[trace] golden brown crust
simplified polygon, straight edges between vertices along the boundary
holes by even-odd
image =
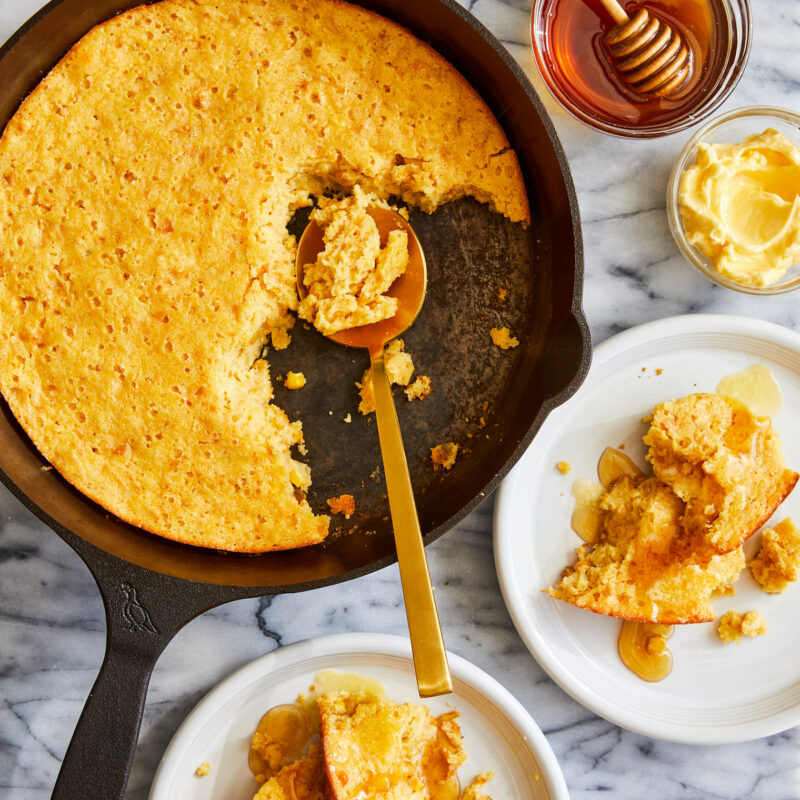
[[[474,90],[439,55],[397,25],[339,0],[308,0],[291,4],[268,0],[166,0],[119,15],[88,33],[27,98],[0,138],[0,391],[40,452],[79,490],[124,520],[170,539],[206,547],[255,552],[314,544],[327,536],[328,518],[314,515],[303,497],[310,475],[290,454],[303,435],[274,404],[267,364],[253,361],[266,338],[277,348],[287,345],[297,302],[293,274],[295,243],[285,235],[291,212],[327,186],[350,187],[358,180],[373,194],[397,194],[427,210],[463,194],[474,195],[515,220],[529,220],[523,183],[506,137]],[[409,75],[431,102],[420,105]]]

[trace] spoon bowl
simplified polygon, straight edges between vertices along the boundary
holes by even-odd
[[[389,235],[394,230],[404,230],[408,236],[409,261],[405,271],[394,282],[386,294],[399,300],[397,311],[393,317],[369,324],[332,333],[328,338],[342,345],[367,349],[370,353],[405,332],[416,319],[424,302],[427,285],[427,269],[424,253],[417,236],[408,221],[397,212],[385,208],[371,207],[368,212],[376,222],[381,240],[381,246],[385,245]],[[305,229],[298,244],[296,260],[296,276],[297,290],[301,300],[308,294],[308,288],[302,280],[305,266],[314,262],[324,246],[322,228],[312,220]]]

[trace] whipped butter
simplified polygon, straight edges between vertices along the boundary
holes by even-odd
[[[688,242],[696,247],[712,261],[717,271],[735,282],[750,286],[770,286],[779,280],[789,268],[800,263],[800,148],[774,129],[767,129],[763,133],[747,137],[739,144],[721,144],[700,143],[695,164],[684,173],[680,183],[679,203]]]

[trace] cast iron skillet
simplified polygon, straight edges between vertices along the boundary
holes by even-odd
[[[398,392],[398,409],[426,543],[432,542],[471,512],[492,491],[524,451],[550,411],[574,393],[588,371],[591,344],[581,304],[583,263],[578,208],[565,156],[546,113],[527,78],[496,39],[454,0],[364,0],[363,4],[410,28],[452,62],[482,94],[504,127],[520,159],[532,208],[533,223],[526,231],[471,200],[445,206],[431,216],[411,213],[429,263],[429,292],[422,315],[404,338],[421,374],[431,375],[436,391],[423,402],[408,403]],[[374,420],[357,415],[354,384],[368,364],[366,355],[335,344],[298,325],[290,349],[269,355],[273,374],[301,369],[310,377],[309,386],[294,394],[278,388],[277,401],[292,418],[302,418],[314,479],[311,506],[324,511],[326,498],[350,490],[356,495],[358,515],[344,526],[349,532],[310,549],[253,556],[229,554],[176,544],[121,522],[79,493],[48,466],[0,399],[0,478],[11,492],[80,554],[94,575],[105,603],[108,650],[66,754],[53,798],[119,798],[123,795],[139,729],[150,673],[161,651],[182,626],[207,609],[235,599],[311,589],[360,576],[395,561]],[[96,24],[137,4],[134,0],[53,0],[0,49],[0,128],[4,127],[27,93],[84,33]],[[451,472],[434,472],[428,456],[432,445],[452,440],[462,445],[460,456]],[[487,330],[506,325],[521,339],[519,348],[502,352],[491,344]]]

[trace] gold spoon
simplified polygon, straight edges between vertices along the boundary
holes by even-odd
[[[452,684],[432,588],[400,429],[384,361],[384,346],[407,329],[419,314],[425,297],[427,278],[425,258],[419,242],[409,223],[398,214],[388,209],[370,208],[368,212],[376,222],[383,246],[392,230],[401,229],[408,234],[409,263],[405,271],[392,285],[387,294],[398,299],[398,311],[389,319],[331,334],[328,338],[340,344],[368,349],[370,357],[378,430],[396,547],[419,693],[423,698],[452,692]],[[314,262],[324,246],[322,229],[313,220],[306,228],[298,244],[296,263],[297,290],[302,300],[307,294],[307,288],[303,282],[303,267]]]

